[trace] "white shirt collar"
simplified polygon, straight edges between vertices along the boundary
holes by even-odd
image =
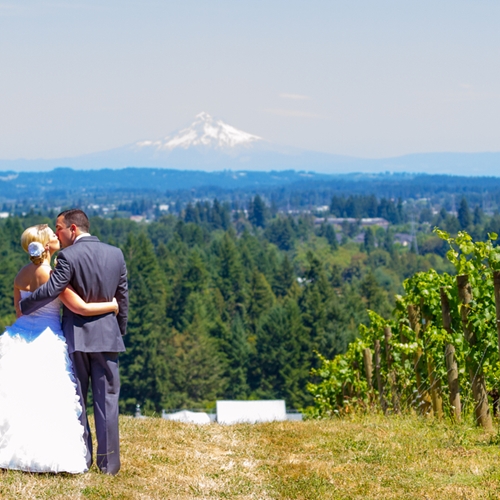
[[[73,243],[74,243],[80,239],[80,238],[90,236],[92,235],[89,233],[82,233],[76,237]]]

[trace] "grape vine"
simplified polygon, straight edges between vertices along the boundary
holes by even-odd
[[[491,426],[490,401],[498,411],[500,368],[498,323],[500,319],[500,304],[496,305],[495,290],[497,285],[497,301],[500,302],[500,249],[492,244],[499,237],[492,232],[486,242],[474,242],[468,232],[460,231],[455,238],[436,227],[435,233],[449,244],[447,258],[455,267],[456,275],[439,274],[433,269],[415,274],[403,283],[405,295],[396,297],[396,306],[392,319],[386,319],[369,310],[370,324],[359,326],[359,337],[349,345],[347,352],[330,360],[320,357],[321,365],[312,372],[315,382],[309,384],[308,389],[314,397],[314,406],[306,410],[311,417],[327,417],[357,411],[371,411],[380,408],[386,413],[412,410],[441,417],[446,415],[458,419],[463,415],[474,415],[478,423],[486,427]],[[498,273],[498,286],[494,279]]]

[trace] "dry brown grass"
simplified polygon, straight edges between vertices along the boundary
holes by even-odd
[[[500,498],[499,449],[496,436],[486,435],[479,430],[467,427],[433,423],[413,416],[385,419],[379,415],[331,421],[288,422],[256,425],[220,426],[216,424],[199,426],[154,419],[139,420],[128,417],[121,418],[122,452],[122,470],[117,477],[104,476],[93,467],[90,472],[79,476],[23,473],[15,471],[0,471],[0,499],[181,499],[222,498],[257,499],[440,499]]]

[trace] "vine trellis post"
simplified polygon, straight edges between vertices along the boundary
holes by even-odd
[[[391,351],[391,346],[390,342],[392,335],[392,331],[390,326],[387,324],[384,328],[384,336],[386,356],[387,368],[389,383],[391,387],[391,391],[393,410],[396,414],[400,412],[399,403],[399,398],[397,384],[396,375],[395,371],[393,367],[393,363]]]
[[[434,416],[441,420],[443,413],[443,409],[441,383],[439,377],[436,377],[436,373],[435,360],[433,356],[432,351],[426,348],[425,355],[429,384],[429,388]],[[424,326],[423,332],[425,333],[431,323],[431,318],[423,314]],[[424,311],[424,301],[421,297],[420,311]]]
[[[368,394],[369,399],[371,404],[372,400],[372,393],[373,395],[372,387],[373,359],[371,350],[368,348],[363,348],[363,361],[367,383],[369,393]]]
[[[450,404],[453,409],[455,421],[460,423],[461,419],[461,404],[458,374],[458,367],[455,355],[455,348],[452,343],[447,343],[445,347],[445,358],[449,391]],[[442,313],[443,328],[450,334],[452,334],[450,306],[448,297],[445,291],[444,287],[440,287],[440,293]]]
[[[419,410],[422,414],[427,414],[430,408],[430,403],[428,393],[424,389],[420,369],[421,359],[423,354],[422,349],[419,344],[415,352],[414,359],[414,366],[417,388],[418,399],[417,403]],[[416,343],[419,343],[420,331],[421,330],[419,309],[415,305],[409,304],[407,307],[408,316],[410,327],[414,331]]]
[[[475,402],[475,410],[476,422],[487,430],[493,429],[489,406],[485,380],[481,364],[474,360],[472,353],[468,353],[467,360],[473,395]],[[474,331],[468,319],[469,311],[469,305],[472,300],[472,290],[467,273],[456,277],[459,298],[461,303],[460,311],[463,331],[468,344],[472,349],[476,345],[477,339]]]
[[[496,319],[497,333],[499,352],[500,356],[500,271],[494,271],[493,275],[494,281],[494,290],[496,310]]]
[[[374,342],[374,353],[375,369],[380,402],[381,407],[385,416],[387,413],[387,403],[384,396],[384,390],[382,382],[381,369],[380,346],[380,342],[377,338]]]

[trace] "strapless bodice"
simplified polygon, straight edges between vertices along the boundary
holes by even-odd
[[[11,327],[7,327],[7,332],[19,334],[27,339],[34,339],[47,328],[50,328],[53,332],[59,336],[63,336],[61,328],[60,312],[61,308],[61,301],[57,298],[29,315],[22,315]],[[23,299],[31,295],[30,291],[21,291],[21,298]]]

